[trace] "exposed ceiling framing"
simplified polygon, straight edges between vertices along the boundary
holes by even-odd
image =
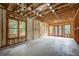
[[[19,14],[23,16],[28,17],[28,16],[31,17],[35,17],[40,20],[43,20],[49,22],[49,23],[55,19],[59,19],[57,18],[58,16],[60,20],[61,16],[59,16],[58,12],[59,14],[61,10],[61,12],[64,10],[70,8],[70,9],[75,6],[77,6],[78,7],[77,10],[79,7],[79,4],[77,3],[75,4],[71,3],[73,4],[69,3],[52,3],[48,4],[42,3],[2,3],[1,2],[0,7],[6,9],[10,11],[18,14],[19,16]]]

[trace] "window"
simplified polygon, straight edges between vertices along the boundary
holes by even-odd
[[[70,34],[70,25],[65,25],[64,29],[65,33],[66,34]]]
[[[19,37],[24,37],[25,36],[25,29],[26,27],[25,27],[25,23],[26,23],[25,21],[19,21],[19,25],[18,25],[18,20],[14,20],[14,19],[9,19],[9,38],[17,38],[19,36]],[[19,32],[19,35],[18,35],[18,32]],[[19,28],[18,27],[19,26]],[[18,30],[20,30],[18,31]]]
[[[19,24],[20,29],[19,27],[20,33],[20,37],[21,37],[25,36],[25,22],[23,21],[20,21]]]
[[[9,38],[19,37],[18,36],[18,21],[13,19],[9,19]]]

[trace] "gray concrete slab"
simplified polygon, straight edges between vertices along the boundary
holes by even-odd
[[[16,46],[9,48],[11,47],[2,50],[0,51],[0,55],[5,56],[78,56],[79,54],[79,47],[74,40],[75,39],[70,38],[56,37],[43,37],[45,38],[35,39],[37,40],[32,40],[20,45]]]

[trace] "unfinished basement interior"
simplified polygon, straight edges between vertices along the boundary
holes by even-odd
[[[77,3],[0,3],[0,56],[79,56],[79,4]]]

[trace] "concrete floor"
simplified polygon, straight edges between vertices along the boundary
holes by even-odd
[[[11,47],[1,50],[0,51],[0,55],[5,56],[9,55],[10,56],[78,56],[79,54],[79,47],[73,39],[69,38],[55,37],[46,37],[42,38],[34,40],[29,41],[17,46]]]

